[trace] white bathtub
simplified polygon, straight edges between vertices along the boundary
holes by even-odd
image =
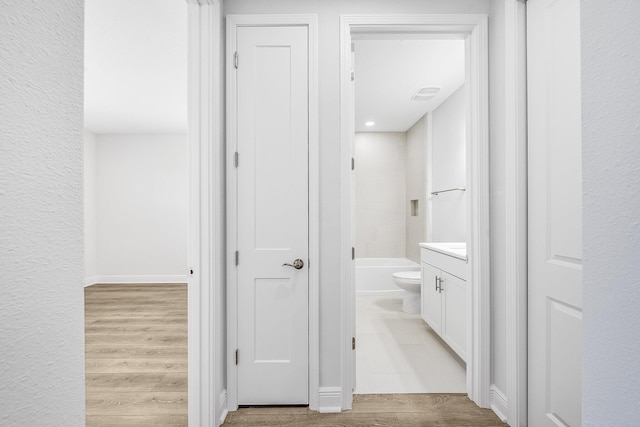
[[[356,258],[355,275],[356,293],[365,295],[388,294],[401,294],[402,290],[395,286],[392,277],[393,273],[400,271],[420,270],[420,265],[406,258]]]

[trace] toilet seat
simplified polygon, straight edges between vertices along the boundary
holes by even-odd
[[[393,273],[393,278],[397,281],[403,283],[414,283],[419,284],[421,281],[421,271],[402,271],[400,272]]]

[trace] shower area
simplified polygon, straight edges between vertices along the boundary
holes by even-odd
[[[355,157],[358,162],[355,175],[356,196],[355,201],[356,255],[356,293],[363,295],[399,295],[402,291],[394,285],[391,274],[401,271],[420,270],[420,256],[418,244],[425,238],[425,161],[424,126],[422,118],[407,132],[358,132],[355,139]]]

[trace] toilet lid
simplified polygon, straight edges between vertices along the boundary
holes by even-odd
[[[419,271],[403,271],[399,272],[393,273],[393,277],[395,277],[399,279],[412,280],[421,280],[421,272]]]

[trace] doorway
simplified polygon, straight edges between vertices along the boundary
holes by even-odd
[[[353,68],[352,46],[359,37],[387,40],[458,40],[464,43],[466,89],[465,93],[466,115],[466,201],[468,214],[466,218],[468,263],[463,274],[468,274],[469,290],[462,298],[466,313],[475,313],[464,321],[468,333],[464,339],[467,350],[467,368],[464,388],[471,399],[480,406],[488,407],[489,403],[489,356],[490,340],[489,317],[489,243],[487,238],[489,225],[488,204],[488,151],[487,40],[487,28],[486,17],[458,15],[454,17],[425,15],[408,17],[396,16],[342,16],[341,29],[342,139],[342,156],[344,168],[342,172],[343,216],[342,240],[344,292],[343,296],[344,338],[355,344],[356,330],[356,281],[355,277],[356,239],[354,202],[356,185],[353,171],[354,157],[354,138],[356,131],[355,95],[352,81],[358,74]],[[353,391],[359,390],[356,381],[358,344],[351,346],[344,354],[346,373],[344,380],[344,408],[350,408]]]
[[[354,146],[355,204],[356,370],[355,394],[400,393],[462,393],[466,391],[465,365],[467,328],[465,306],[466,280],[452,276],[435,293],[430,285],[421,290],[421,275],[429,283],[430,265],[421,266],[421,244],[428,242],[456,242],[463,246],[467,243],[466,165],[465,40],[425,40],[370,34],[357,34],[352,37],[355,107],[355,137]],[[455,258],[462,268],[466,269],[466,260]]]

